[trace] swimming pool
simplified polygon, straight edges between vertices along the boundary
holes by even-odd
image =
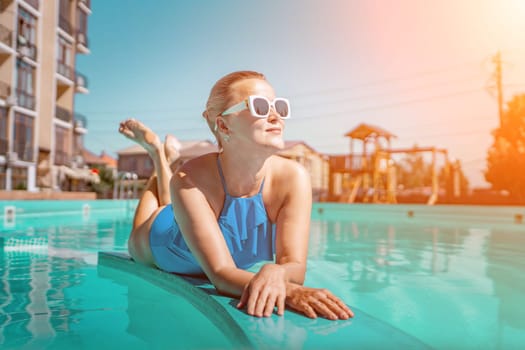
[[[44,201],[0,202],[0,272],[2,279],[0,290],[0,348],[114,348],[118,346],[131,349],[152,348],[217,349],[242,348],[394,348],[522,348],[525,342],[525,224],[519,222],[525,211],[523,207],[404,206],[315,204],[313,209],[308,268],[306,284],[330,289],[348,303],[356,313],[355,319],[347,321],[313,320],[288,312],[282,317],[256,319],[236,310],[231,299],[215,295],[205,284],[198,287],[212,296],[195,300],[196,292],[166,280],[163,284],[144,280],[140,268],[132,263],[126,269],[99,264],[98,251],[125,252],[135,203],[131,201]]]

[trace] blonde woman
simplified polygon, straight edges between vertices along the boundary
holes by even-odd
[[[268,317],[276,310],[278,315],[283,315],[286,306],[313,318],[320,316],[333,320],[350,318],[354,314],[341,300],[325,289],[316,289],[303,286],[305,276],[311,206],[311,189],[308,173],[298,163],[274,155],[284,146],[283,135],[286,119],[292,117],[288,99],[276,97],[273,88],[262,74],[250,71],[239,71],[224,76],[212,88],[203,115],[219,144],[220,152],[207,154],[188,161],[173,172],[169,165],[178,158],[176,139],[168,136],[163,145],[156,134],[138,121],[130,119],[120,123],[120,133],[144,147],[152,159],[156,172],[149,181],[137,207],[129,243],[129,252],[136,261],[170,272],[190,275],[205,274],[220,293],[240,298],[237,308],[245,308],[248,314],[259,317]],[[246,270],[259,261],[272,261],[263,265],[256,274]]]

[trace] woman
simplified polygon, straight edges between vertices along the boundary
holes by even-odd
[[[354,314],[341,300],[326,290],[302,287],[305,278],[311,203],[311,189],[308,173],[298,163],[273,155],[285,145],[283,140],[284,120],[290,117],[290,108],[287,99],[276,98],[273,89],[262,74],[250,71],[242,71],[229,74],[219,80],[212,89],[203,116],[217,139],[220,149],[219,153],[210,153],[188,161],[173,172],[169,165],[179,157],[175,138],[168,136],[163,145],[155,134],[141,123],[132,119],[122,122],[118,131],[145,148],[153,161],[156,174],[150,179],[137,207],[129,243],[130,254],[137,261],[170,272],[185,274],[205,274],[220,293],[241,298],[237,308],[246,307],[248,315],[269,317],[277,306],[278,315],[283,315],[285,305],[312,318],[319,316],[334,320],[351,318]],[[275,254],[275,263],[267,263],[255,274],[245,270],[256,262],[273,259]]]

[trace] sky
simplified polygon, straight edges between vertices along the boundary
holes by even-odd
[[[263,1],[241,0],[154,0],[91,0],[92,13],[87,24],[90,54],[77,56],[77,70],[88,77],[89,94],[75,96],[75,111],[88,117],[88,131],[84,141],[85,147],[96,153],[104,151],[112,156],[133,143],[117,133],[119,121],[131,117],[142,120],[163,138],[168,132],[181,140],[214,140],[201,115],[212,85],[222,76],[233,71],[248,69],[263,72],[278,94],[291,100],[292,118],[286,121],[285,139],[303,141],[320,153],[341,154],[349,152],[349,139],[343,135],[361,123],[376,125],[396,135],[391,148],[434,146],[447,149],[450,158],[459,159],[472,187],[487,186],[483,176],[487,151],[493,140],[491,132],[499,123],[493,57],[500,51],[502,60],[503,99],[508,102],[514,95],[525,92],[525,0],[267,0]]]

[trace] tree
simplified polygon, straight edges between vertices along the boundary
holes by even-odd
[[[521,202],[525,201],[525,98],[525,94],[515,96],[507,105],[508,107],[504,113],[501,126],[493,130],[494,142],[488,151],[487,160],[487,169],[485,172],[485,179],[491,184],[493,189],[498,190],[505,190],[509,192],[512,197],[517,199]]]

